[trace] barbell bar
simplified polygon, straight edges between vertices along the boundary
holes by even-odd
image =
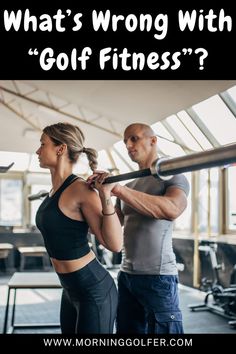
[[[7,166],[0,166],[0,173],[6,173],[14,164],[14,162],[13,162]]]
[[[155,161],[150,168],[140,170],[118,175],[114,176],[110,176],[105,179],[104,183],[112,183],[121,181],[149,176],[153,176],[160,179],[164,180],[169,179],[174,175],[186,172],[189,172],[197,170],[206,169],[214,167],[225,166],[236,162],[236,144],[229,144],[221,147],[201,152],[175,158],[161,158]]]
[[[236,144],[230,144],[221,147],[201,152],[175,158],[161,158],[156,161],[152,164],[151,168],[144,169],[123,174],[112,176],[107,177],[103,183],[113,183],[121,181],[149,176],[153,176],[159,179],[163,180],[170,179],[174,175],[182,173],[187,172],[221,166],[226,166],[236,162]],[[28,196],[28,200],[33,201],[47,196],[49,192],[42,190],[36,194]]]
[[[28,196],[28,200],[31,201],[37,200],[45,197],[48,196],[49,193],[45,190],[40,190],[37,194],[33,194]]]

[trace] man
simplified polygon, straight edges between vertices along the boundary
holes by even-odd
[[[118,279],[118,286],[119,298],[117,320],[117,333],[127,333],[131,334],[146,333],[183,333],[182,316],[179,308],[178,287],[178,277],[175,257],[172,246],[172,235],[173,221],[186,209],[189,186],[187,179],[182,175],[177,175],[166,181],[156,179],[152,176],[136,179],[124,186],[116,184],[111,192],[117,197],[116,210],[121,222],[124,226],[124,243],[122,264]],[[149,168],[158,157],[157,152],[157,139],[154,132],[149,125],[138,123],[128,125],[124,133],[124,141],[130,158],[139,165],[139,169]]]

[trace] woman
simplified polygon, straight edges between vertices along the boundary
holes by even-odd
[[[116,314],[117,300],[117,291],[114,281],[107,270],[99,263],[89,246],[87,237],[88,229],[94,234],[102,245],[113,252],[119,252],[122,245],[122,229],[111,200],[111,189],[115,186],[110,184],[102,185],[103,180],[107,177],[107,173],[100,174],[95,182],[96,191],[90,187],[85,181],[72,173],[73,165],[82,153],[86,154],[92,171],[97,168],[96,150],[83,147],[84,136],[81,130],[76,126],[66,123],[57,123],[44,128],[41,138],[41,145],[37,152],[41,167],[49,169],[51,174],[52,188],[48,196],[39,207],[36,217],[36,224],[41,232],[52,263],[63,288],[60,316],[62,333],[92,334],[105,333],[113,333],[113,327]]]

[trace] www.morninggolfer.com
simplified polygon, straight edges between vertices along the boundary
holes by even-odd
[[[168,338],[163,338],[157,337],[159,338],[42,338],[45,347],[106,347],[192,347],[193,343],[192,338],[176,338],[172,337]]]

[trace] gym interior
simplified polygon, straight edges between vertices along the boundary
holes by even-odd
[[[158,153],[161,158],[177,159],[183,156],[189,157],[189,166],[184,173],[190,184],[187,209],[174,221],[173,243],[180,279],[179,293],[185,333],[236,333],[236,182],[236,81],[225,80],[147,81],[89,81],[2,81],[0,83],[1,102],[0,107],[1,136],[0,141],[0,333],[60,333],[58,327],[61,289],[53,275],[53,270],[40,233],[35,224],[35,214],[41,202],[50,189],[50,175],[48,170],[40,168],[36,154],[39,144],[42,128],[47,125],[66,121],[80,126],[86,137],[85,146],[92,147],[98,151],[99,169],[108,171],[115,176],[137,170],[137,165],[130,160],[122,139],[124,130],[130,123],[141,122],[151,125],[157,136]],[[97,243],[93,234],[89,234],[89,242],[100,261],[116,279],[123,253],[113,254]],[[86,179],[91,173],[86,158],[82,156],[72,172]],[[204,162],[195,169],[191,167],[191,160],[209,150],[214,163]],[[223,149],[223,160],[217,162],[217,150],[231,146],[232,158],[227,159],[227,151]]]

